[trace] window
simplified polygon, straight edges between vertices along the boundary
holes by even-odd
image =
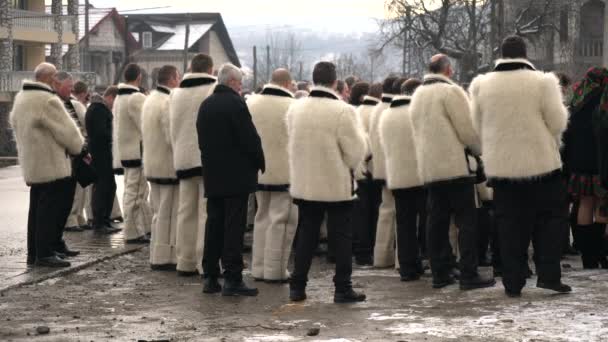
[[[26,70],[25,61],[25,49],[23,45],[19,44],[15,44],[13,47],[13,70],[16,71],[22,71]]]
[[[559,29],[560,41],[563,42],[567,42],[569,39],[569,7],[567,6],[563,6],[560,12],[560,25]]]
[[[152,32],[146,31],[148,32],[143,32],[142,37],[142,45],[144,49],[147,49],[152,48]]]

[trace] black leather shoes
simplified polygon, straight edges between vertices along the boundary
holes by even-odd
[[[353,290],[354,289],[350,289],[345,292],[335,292],[334,297],[334,303],[350,303],[361,302],[366,300],[366,295],[362,293],[359,293]]]
[[[69,232],[82,232],[85,230],[82,227],[78,226],[69,226],[71,227],[66,227],[65,226],[64,231]]]
[[[514,291],[505,289],[505,293],[507,297],[512,298],[520,298],[522,294],[521,295],[521,291]]]
[[[461,279],[460,282],[460,289],[465,291],[470,290],[485,288],[492,287],[496,284],[496,282],[493,278],[485,279],[479,276],[475,276],[477,277],[466,279]]]
[[[222,287],[216,278],[208,278],[204,280],[204,282],[203,293],[210,294],[218,293],[222,291]]]
[[[433,279],[432,286],[435,289],[439,289],[452,285],[456,283],[456,280],[451,276],[446,277],[448,278],[442,279]]]
[[[229,281],[225,281],[224,286],[222,290],[222,296],[258,296],[258,289],[249,287],[243,282],[235,283]]]
[[[76,251],[68,249],[69,248],[63,248],[65,249],[56,251],[56,253],[61,254],[65,257],[74,257],[79,255],[80,253],[80,251]]]
[[[141,237],[126,240],[126,244],[149,244],[150,242],[150,240],[145,236],[139,236]]]
[[[419,273],[408,273],[406,274],[401,274],[400,276],[400,280],[403,282],[408,282],[420,280],[421,276]]]
[[[57,257],[58,256],[54,255],[50,257],[41,258],[36,260],[35,263],[36,266],[49,267],[57,268],[70,267],[71,265],[70,263]]]
[[[97,234],[104,235],[108,235],[116,233],[120,231],[121,230],[108,225],[104,225],[102,226],[98,226],[94,227],[94,233]]]
[[[307,297],[306,293],[304,289],[300,290],[296,289],[290,289],[290,292],[289,297],[291,301],[298,302],[303,301],[307,299]]]
[[[553,284],[538,282],[537,285],[538,288],[549,289],[547,290],[552,290],[559,293],[568,293],[572,292],[572,288],[569,286],[560,282],[558,283]]]
[[[176,265],[174,264],[150,264],[150,266],[151,270],[156,271],[175,271],[176,267]]]

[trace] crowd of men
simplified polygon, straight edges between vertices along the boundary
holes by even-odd
[[[538,287],[564,293],[572,289],[561,282],[560,260],[564,235],[568,229],[568,205],[561,173],[560,140],[569,120],[557,77],[537,70],[527,59],[525,41],[513,35],[502,43],[502,57],[493,71],[474,79],[468,93],[452,79],[453,70],[448,56],[434,55],[424,79],[389,77],[381,84],[370,84],[351,78],[339,82],[334,63],[317,62],[312,75],[314,86],[295,82],[285,68],[273,72],[271,82],[254,94],[242,96],[242,72],[232,64],[223,64],[213,77],[214,61],[204,53],[195,56],[183,78],[173,65],[160,68],[154,89],[148,94],[141,88],[142,70],[134,63],[124,69],[124,83],[107,88],[103,95],[87,99],[72,84],[70,75],[45,62],[36,68],[35,81],[25,82],[10,115],[25,181],[31,188],[28,227],[28,264],[59,267],[70,266],[66,258],[77,255],[63,243],[63,228],[85,225],[77,219],[90,196],[92,227],[98,234],[115,234],[115,173],[124,172],[124,236],[127,243],[150,243],[150,263],[152,270],[176,270],[179,276],[203,275],[205,293],[252,296],[259,292],[243,282],[243,239],[247,223],[247,209],[255,192],[255,214],[251,269],[254,280],[290,284],[290,300],[304,301],[310,268],[323,231],[327,235],[329,260],[335,263],[335,303],[362,302],[367,296],[354,290],[351,280],[353,254],[356,264],[398,268],[402,281],[417,281],[425,272],[422,259],[429,258],[433,289],[458,283],[463,291],[495,286],[494,278],[481,276],[477,269],[489,248],[477,218],[483,203],[493,200],[496,231],[493,245],[495,264],[508,296],[519,297],[529,275],[528,248],[533,241]],[[293,272],[287,271],[292,245],[295,250]],[[95,179],[87,181],[87,165],[94,169]]]

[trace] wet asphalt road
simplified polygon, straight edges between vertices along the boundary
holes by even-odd
[[[510,299],[505,297],[501,286],[477,291],[463,292],[454,286],[441,290],[431,290],[429,277],[414,283],[401,283],[394,270],[356,269],[353,276],[355,286],[368,294],[368,300],[363,304],[335,305],[332,301],[332,267],[316,259],[308,290],[309,300],[296,304],[288,302],[288,286],[257,283],[261,294],[254,298],[228,298],[217,295],[203,295],[200,278],[179,278],[170,272],[153,272],[147,268],[147,248],[136,253],[118,258],[65,277],[9,291],[0,300],[0,340],[15,341],[254,341],[545,341],[608,341],[608,271],[582,271],[575,259],[566,260],[572,267],[565,270],[565,281],[574,287],[575,293],[568,295],[557,295],[532,287],[536,279],[531,279],[522,299]],[[36,328],[40,326],[50,327],[50,334],[37,336]],[[320,328],[319,336],[306,337],[311,328]]]

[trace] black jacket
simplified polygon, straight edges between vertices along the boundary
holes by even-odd
[[[223,85],[217,85],[213,94],[202,103],[198,114],[197,125],[198,140],[201,153],[203,176],[206,197],[228,197],[252,193],[256,191],[258,171],[265,172],[265,161],[260,138],[252,121],[251,115],[243,98],[230,88]]]
[[[598,174],[598,148],[595,131],[592,120],[593,112],[599,107],[599,97],[592,100],[579,110],[571,114],[569,124],[564,136],[564,152],[563,150],[565,169],[570,173],[593,175]]]
[[[106,170],[112,171],[112,128],[113,114],[105,104],[101,103],[91,103],[85,115],[85,124],[88,135],[88,148],[93,160],[92,165],[97,171]]]

